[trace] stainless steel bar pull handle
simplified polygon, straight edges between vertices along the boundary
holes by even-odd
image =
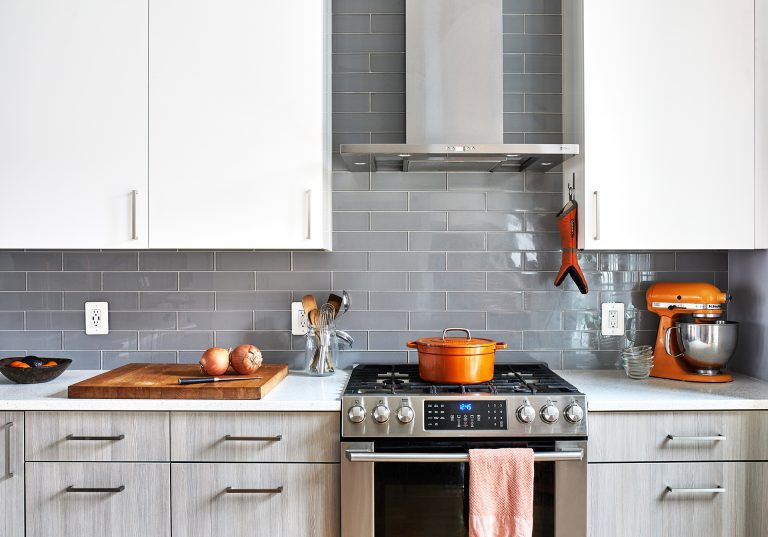
[[[594,229],[593,240],[600,240],[600,229],[599,206],[599,195],[598,191],[593,191],[594,215]]]
[[[666,438],[671,441],[677,441],[675,440],[685,441],[724,441],[727,439],[725,435],[720,434],[712,436],[694,436],[676,435],[668,434]]]
[[[69,493],[117,493],[121,492],[125,489],[125,485],[121,485],[117,487],[79,487],[69,486],[64,490]]]
[[[305,214],[306,221],[305,234],[305,239],[310,241],[311,237],[311,196],[312,190],[308,190],[304,192],[305,209],[306,213]]]
[[[232,494],[277,494],[282,493],[284,489],[283,486],[279,486],[275,488],[260,489],[262,488],[238,488],[228,487],[225,489],[225,493]]]
[[[13,467],[13,460],[12,447],[13,443],[12,440],[12,429],[14,425],[14,422],[9,422],[4,425],[6,432],[5,439],[5,443],[6,465],[5,471],[7,478],[13,478],[15,473]]]
[[[347,450],[346,455],[347,459],[352,462],[401,462],[424,463],[461,462],[469,462],[469,455],[466,453],[381,453]],[[572,451],[550,452],[542,452],[534,453],[534,462],[551,462],[582,461],[584,455],[583,450],[576,450]]]
[[[718,485],[718,486],[711,488],[678,488],[667,486],[665,488],[665,493],[674,494],[716,494],[725,493],[727,489]]]
[[[131,240],[139,240],[138,234],[137,223],[137,199],[139,194],[139,190],[132,190],[131,194],[132,200],[132,207],[131,212],[132,216],[131,233]]]
[[[123,440],[126,436],[123,434],[116,435],[110,436],[82,436],[70,434],[66,436],[66,440],[77,441],[116,441]]]
[[[243,436],[225,435],[224,440],[233,441],[250,441],[273,442],[277,442],[282,440],[282,435],[268,436]]]

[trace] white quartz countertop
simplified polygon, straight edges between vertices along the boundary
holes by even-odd
[[[339,411],[341,395],[349,373],[340,370],[330,377],[310,377],[300,372],[292,372],[262,400],[88,399],[68,399],[67,386],[104,372],[96,370],[78,371],[66,371],[62,376],[48,383],[23,385],[0,378],[0,410],[58,410],[207,411]],[[704,384],[657,379],[631,380],[620,370],[559,370],[559,374],[587,395],[588,409],[593,412],[632,411],[721,410],[768,410],[768,382],[734,373],[734,382],[722,384]]]
[[[160,399],[68,399],[67,394],[68,386],[104,372],[92,369],[76,371],[66,371],[58,378],[46,383],[36,384],[15,384],[2,377],[0,381],[0,410],[70,410],[117,411],[121,410],[140,411],[339,411],[341,394],[348,378],[348,372],[338,371],[330,377],[310,377],[303,373],[293,371],[261,400],[202,400]]]
[[[588,410],[592,412],[631,411],[719,410],[768,410],[768,383],[745,375],[733,374],[735,381],[728,383],[697,383],[651,378],[643,380],[634,380],[627,377],[623,370],[578,370],[562,370],[556,372],[587,396]]]

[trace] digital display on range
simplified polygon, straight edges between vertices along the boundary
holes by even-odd
[[[432,400],[424,402],[424,430],[461,430],[465,429],[484,430],[506,430],[507,424],[507,418],[506,401],[445,401]]]

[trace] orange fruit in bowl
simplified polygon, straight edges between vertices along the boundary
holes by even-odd
[[[45,363],[44,362],[43,367],[49,367],[58,365],[58,363],[52,360]]]
[[[32,367],[30,365],[18,360],[16,360],[10,364],[11,367],[20,368],[28,368]]]

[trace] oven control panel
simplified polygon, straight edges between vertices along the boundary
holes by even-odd
[[[386,395],[382,396],[346,396],[342,397],[341,433],[344,438],[421,437],[522,436],[555,437],[587,436],[587,421],[586,400],[582,394],[561,396],[532,394],[521,396],[489,396],[459,397]]]
[[[507,430],[507,418],[506,401],[502,400],[485,401],[473,400],[462,401],[458,400],[429,400],[424,402],[424,430]]]

